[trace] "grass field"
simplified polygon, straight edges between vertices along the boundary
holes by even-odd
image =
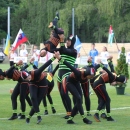
[[[40,108],[43,120],[42,121],[38,126],[36,123],[37,119],[35,115],[32,118],[30,124],[26,124],[24,120],[17,119],[9,122],[8,118],[12,115],[12,111],[10,95],[9,90],[15,86],[16,82],[12,81],[4,80],[5,81],[0,81],[0,130],[87,130],[129,130],[130,128],[130,81],[128,81],[128,84],[125,90],[125,95],[118,95],[116,94],[116,90],[114,87],[107,85],[107,89],[109,94],[111,98],[111,113],[112,117],[117,121],[115,122],[109,122],[104,119],[101,119],[101,122],[96,122],[93,117],[93,116],[87,118],[93,121],[92,125],[87,125],[82,122],[82,118],[79,114],[74,118],[74,122],[77,124],[71,125],[66,124],[66,120],[62,117],[65,115],[65,110],[61,101],[61,100],[56,84],[54,90],[52,91],[52,95],[54,103],[57,113],[53,115],[50,108],[50,105],[48,104],[49,115],[45,116],[43,114],[44,111],[43,104],[40,105]],[[97,98],[95,94],[94,94],[90,96],[91,100],[91,114],[93,115],[97,107]],[[1,67],[4,71],[5,70],[10,66],[7,64],[0,64],[0,69]],[[27,103],[27,109],[26,114],[27,116],[30,109]],[[20,104],[18,100],[18,112],[20,112]],[[54,77],[55,79],[56,81],[56,77]],[[83,106],[85,108],[84,103]]]

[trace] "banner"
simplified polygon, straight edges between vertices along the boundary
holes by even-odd
[[[126,57],[126,63],[130,64],[130,52],[127,52]]]
[[[23,62],[23,63],[27,63],[27,57],[14,57],[14,63],[18,63],[21,59]]]
[[[88,56],[81,56],[80,59],[80,63],[78,64],[83,65],[88,65],[87,59],[88,61]]]
[[[39,62],[40,63],[46,63],[46,57],[40,57]]]
[[[96,55],[95,60],[96,65],[98,63],[98,59],[100,59],[103,64],[108,64],[107,58],[98,56],[97,57]]]
[[[76,58],[75,64],[80,64],[80,58]]]

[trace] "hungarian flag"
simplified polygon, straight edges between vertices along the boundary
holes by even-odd
[[[13,44],[12,47],[13,45],[13,50],[16,50],[18,46],[27,41],[28,41],[28,39],[25,35],[21,29],[20,29]]]
[[[114,36],[114,34],[112,26],[110,25],[109,29],[108,42],[109,43],[112,45]]]

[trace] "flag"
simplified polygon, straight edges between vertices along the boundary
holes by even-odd
[[[74,47],[77,51],[77,53],[79,53],[82,45],[81,44],[81,43],[78,37],[77,36],[76,34],[76,41]]]
[[[7,34],[6,43],[4,50],[4,53],[7,55],[9,55],[10,43],[10,38],[9,34]]]
[[[21,29],[20,29],[13,44],[12,47],[13,45],[13,50],[16,50],[18,46],[27,41],[28,41],[28,39],[25,35]]]
[[[114,34],[112,26],[110,24],[109,30],[108,43],[110,43],[112,46]]]

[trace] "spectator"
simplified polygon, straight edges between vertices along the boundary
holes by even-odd
[[[10,63],[10,68],[14,63],[14,58],[17,57],[17,54],[13,49],[12,47],[11,49],[8,56]]]
[[[20,54],[21,57],[28,57],[28,53],[26,49],[25,50],[25,46],[24,43],[21,47]]]
[[[119,49],[118,44],[117,46],[117,42],[116,44],[118,52],[118,58],[117,59],[121,58],[120,57],[121,51],[121,49]],[[126,52],[125,55],[126,56],[127,56]],[[122,47],[121,46],[121,48],[122,48]]]
[[[25,48],[25,44],[22,44],[20,52],[20,57],[28,57],[28,52]],[[26,63],[23,64],[26,65]]]
[[[34,65],[38,68],[39,54],[40,56],[40,50],[38,50],[36,44],[33,49],[33,56],[32,56],[34,59]]]
[[[120,56],[121,51],[118,46],[116,42],[116,44],[118,52],[118,58],[119,60]]]
[[[100,55],[102,58],[106,58],[107,59],[109,55],[109,52],[107,51],[107,47],[103,46],[103,49]],[[108,67],[108,62],[106,62],[106,64],[104,64],[104,67],[106,67],[106,68]],[[107,60],[106,61],[107,61]]]
[[[76,61],[74,65],[75,68],[78,68],[78,66],[80,58],[80,53],[78,53],[77,56]]]
[[[91,45],[91,49],[89,53],[89,56],[92,57],[92,63],[95,67],[95,57],[98,56],[98,52],[96,48],[95,50],[95,43],[92,43]],[[92,89],[90,87],[89,92],[90,95],[93,94]]]
[[[92,43],[91,45],[91,49],[89,53],[89,56],[92,57],[92,64],[95,65],[95,56],[98,56],[98,52],[95,48],[95,43]]]

